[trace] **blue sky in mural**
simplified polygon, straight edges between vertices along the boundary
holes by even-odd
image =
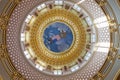
[[[69,49],[73,41],[73,35],[71,29],[65,24],[60,22],[56,22],[51,24],[45,29],[43,37],[45,46],[50,50],[57,53],[60,52],[62,52],[68,49],[68,47]]]

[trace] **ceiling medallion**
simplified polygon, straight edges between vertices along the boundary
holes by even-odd
[[[70,68],[74,73],[74,68],[76,68],[76,70],[82,68],[78,66],[81,65],[77,62],[81,62],[85,56],[86,52],[87,54],[86,48],[87,43],[91,42],[89,38],[87,39],[88,36],[91,36],[89,35],[87,35],[86,27],[87,29],[86,25],[83,24],[83,20],[80,18],[78,13],[77,12],[77,11],[72,10],[68,10],[59,6],[55,6],[55,7],[51,9],[47,8],[42,9],[42,10],[32,11],[32,14],[34,15],[28,15],[23,26],[21,33],[21,41],[25,43],[23,44],[24,48],[24,53],[29,60],[34,64],[36,68],[45,73],[55,75],[61,75],[70,74],[69,69],[66,68]],[[83,64],[85,64],[84,62]]]

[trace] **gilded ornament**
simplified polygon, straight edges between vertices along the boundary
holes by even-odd
[[[65,65],[69,65],[76,61],[81,54],[83,50],[84,51],[86,43],[86,33],[85,29],[82,24],[80,19],[79,16],[75,15],[73,12],[65,10],[66,9],[55,8],[50,10],[49,10],[45,12],[41,12],[37,14],[40,16],[38,16],[33,25],[30,29],[30,33],[29,31],[30,36],[29,36],[30,38],[29,43],[31,48],[35,54],[38,58],[38,60],[44,62],[44,63],[53,67],[61,66],[62,68]],[[70,26],[68,27],[72,30],[73,36],[73,41],[72,46],[66,51],[60,53],[62,54],[56,54],[48,49],[46,47],[44,44],[43,39],[43,35],[44,31],[49,24],[50,24],[54,22],[61,22],[66,24]]]

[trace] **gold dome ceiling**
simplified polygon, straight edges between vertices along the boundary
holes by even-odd
[[[26,79],[29,80],[78,80],[76,79],[83,80],[96,80],[100,79],[101,80],[105,78],[111,69],[113,65],[115,60],[115,56],[116,56],[118,52],[118,48],[117,44],[120,43],[116,40],[118,36],[117,22],[116,22],[115,17],[111,12],[112,10],[108,3],[108,2],[96,0],[82,0],[78,1],[66,0],[65,1],[61,0],[52,0],[48,1],[36,0],[23,0],[19,1],[15,0],[13,1],[8,1],[4,10],[0,17],[0,36],[2,36],[0,42],[1,43],[0,48],[0,53],[1,61],[5,68],[8,74],[10,74],[12,80],[17,80],[15,79],[22,80]],[[70,46],[61,52],[54,52],[51,48],[46,46],[44,41],[44,37],[45,30],[49,28],[48,26],[57,22],[67,25],[68,29],[70,29],[73,37],[68,40],[73,39]],[[56,35],[49,38],[53,40],[52,42],[57,42],[55,41],[63,39],[61,32],[60,35]],[[62,31],[65,35],[67,34],[63,31]],[[48,39],[49,43],[52,41]]]
[[[79,12],[73,10],[69,10],[64,8],[60,6],[56,6],[51,9],[50,9],[46,7],[41,10],[37,9],[39,10],[32,11],[31,15],[29,15],[28,14],[27,19],[24,20],[27,21],[27,24],[26,25],[26,21],[23,26],[23,29],[21,35],[21,41],[26,43],[21,44],[25,46],[26,44],[30,46],[27,46],[26,50],[24,50],[25,54],[29,53],[28,54],[30,59],[35,59],[36,66],[38,66],[38,64],[43,65],[39,67],[48,69],[47,67],[49,66],[51,70],[52,73],[50,74],[53,74],[53,70],[51,69],[62,71],[63,74],[64,72],[64,71],[61,70],[65,68],[63,67],[70,67],[76,65],[74,64],[78,64],[78,60],[84,58],[84,57],[87,52],[88,51],[85,51],[86,46],[90,41],[90,37],[89,33],[86,37],[87,31],[84,29],[89,28],[83,23],[84,21],[79,18]],[[70,48],[68,48],[68,50],[63,51],[59,53],[60,52],[55,52],[48,49],[46,47],[44,44],[43,38],[44,32],[48,25],[49,25],[52,23],[57,24],[55,25],[60,26],[59,22],[69,25],[69,27],[72,31],[73,37],[73,41],[69,43],[71,43],[72,44]],[[61,47],[60,46],[64,47],[66,45],[62,46],[62,45],[67,43],[68,42],[63,42],[66,41],[65,40],[70,41],[72,36],[68,34],[68,27],[67,30],[63,26],[63,25],[60,27],[58,27],[58,30],[61,29],[65,31],[66,31],[66,36],[70,38],[65,38],[64,36],[64,41],[63,41],[62,37],[59,37],[59,31],[56,37],[56,35],[51,38],[55,37],[59,40],[55,42],[55,44],[59,44],[56,46],[48,41],[51,40],[48,40],[47,45],[48,43],[49,49],[50,47],[49,45],[54,45],[53,48],[58,47],[61,51]],[[52,28],[53,32],[51,30],[50,32],[48,36],[50,35],[51,34],[53,35],[57,29],[53,30],[55,28]],[[31,16],[33,17],[28,21],[28,17]],[[32,14],[36,13],[36,15],[32,15]],[[50,39],[53,41],[54,41],[54,39]],[[25,29],[27,29],[27,30],[28,31],[24,30]],[[65,70],[68,71],[69,74],[69,70]],[[39,8],[39,7],[40,6],[36,7]],[[29,30],[27,28],[29,27]],[[46,34],[45,36],[47,36]],[[87,38],[88,36],[88,40]],[[65,74],[67,74],[66,72]],[[68,35],[70,36],[67,36]]]

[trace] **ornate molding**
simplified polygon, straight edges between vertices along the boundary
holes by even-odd
[[[120,0],[116,0],[118,3],[120,9]]]
[[[104,0],[101,0],[99,3],[100,6],[104,6],[108,3]]]
[[[117,73],[115,75],[114,80],[119,80],[120,78],[120,68]]]
[[[64,65],[69,63],[77,59],[76,58],[76,57],[80,57],[79,56],[85,48],[86,39],[86,35],[85,30],[83,26],[78,17],[74,16],[74,14],[70,12],[66,11],[68,10],[56,9],[52,9],[54,10],[51,10],[45,13],[42,14],[44,15],[40,15],[38,20],[36,21],[31,30],[30,36],[31,34],[30,40],[30,44],[34,50],[36,54],[41,58],[39,59],[44,59],[41,61],[48,61],[45,63],[51,64],[52,61],[52,65],[61,65],[65,64]],[[44,47],[43,41],[41,36],[42,36],[44,28],[48,25],[46,24],[48,24],[52,22],[57,21],[57,20],[61,22],[62,22],[66,23],[70,25],[73,31],[75,41],[74,39],[73,47],[68,50],[70,51],[64,52],[60,55],[55,55],[53,54],[55,53],[51,52]],[[81,53],[79,53],[75,51],[79,51]],[[32,34],[36,34],[36,36],[34,35]],[[57,61],[57,63],[55,62],[53,61]],[[35,33],[38,32],[40,33]],[[72,59],[71,57],[72,55]],[[72,17],[73,16],[75,17]],[[50,56],[47,56],[48,55]],[[50,60],[47,60],[48,59]]]
[[[20,0],[19,1],[18,3],[18,0],[16,0],[10,1],[12,0],[8,1],[9,2],[5,4],[7,5],[5,6],[3,11],[0,16],[0,35],[1,33],[0,38],[1,38],[0,45],[0,58],[3,65],[6,71],[11,78],[13,80],[14,80],[14,76],[15,77],[18,79],[24,80],[23,79],[23,78],[21,74],[18,73],[20,72],[17,72],[16,68],[14,66],[11,61],[7,51],[6,38],[6,31],[10,17],[12,13],[12,12],[16,6],[17,6],[20,1]],[[0,76],[0,80],[3,80],[2,77],[3,76]],[[16,2],[13,1],[17,1],[17,5]],[[15,74],[13,73],[16,72]],[[18,74],[20,75],[15,75]]]

